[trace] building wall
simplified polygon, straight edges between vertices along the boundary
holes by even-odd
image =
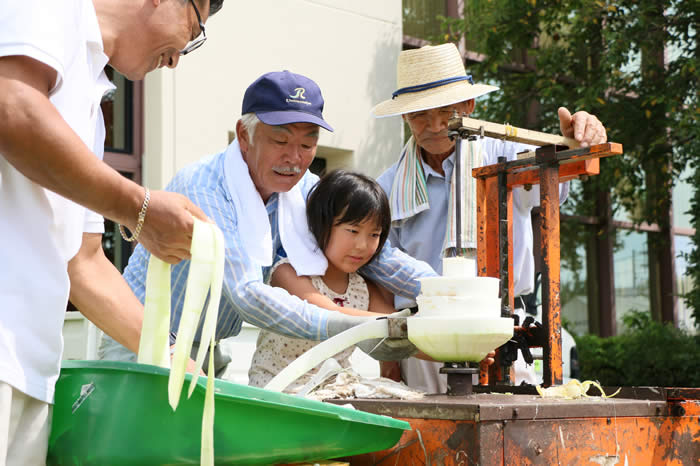
[[[227,144],[229,131],[233,131],[240,112],[243,94],[248,85],[264,72],[287,69],[307,76],[319,83],[326,102],[324,117],[337,130],[333,133],[322,131],[318,156],[326,158],[328,168],[342,167],[354,169],[376,177],[396,159],[401,148],[402,126],[399,118],[374,120],[369,111],[377,103],[390,97],[396,82],[396,64],[402,37],[400,0],[337,2],[330,0],[263,0],[248,2],[229,0],[221,11],[207,23],[208,41],[202,48],[183,58],[175,70],[161,70],[149,74],[145,82],[145,151],[143,159],[144,184],[152,188],[164,187],[177,170],[205,155],[221,151]]]

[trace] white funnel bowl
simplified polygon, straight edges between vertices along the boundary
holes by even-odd
[[[478,296],[497,297],[499,294],[499,279],[491,277],[426,277],[419,279],[421,286],[421,294],[424,296]]]
[[[438,316],[439,317],[412,317],[407,319],[408,339],[419,349],[437,361],[448,362],[480,362],[487,354],[508,341],[513,335],[514,321],[510,318],[493,318],[487,319]]]

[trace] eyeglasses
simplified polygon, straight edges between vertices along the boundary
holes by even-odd
[[[194,0],[190,0],[190,2],[194,8],[200,29],[200,35],[196,38],[188,43],[186,47],[179,52],[183,56],[188,54],[202,46],[207,39],[205,31],[205,27],[202,22],[200,14]]]
[[[446,122],[455,114],[456,110],[453,106],[446,106],[439,108],[409,113],[406,116],[409,121],[415,122],[419,123],[424,124],[430,121],[437,115],[441,120],[441,121]]]

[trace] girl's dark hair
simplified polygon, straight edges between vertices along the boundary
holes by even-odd
[[[306,210],[308,225],[321,250],[325,250],[329,241],[332,227],[336,224],[343,223],[358,224],[366,220],[375,219],[381,230],[380,238],[377,250],[368,263],[375,259],[379,254],[388,236],[391,224],[391,218],[389,202],[385,193],[376,181],[362,174],[338,169],[324,175],[308,194]]]

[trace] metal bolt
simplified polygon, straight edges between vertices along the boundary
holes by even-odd
[[[611,420],[612,419],[608,418],[606,420],[607,425],[610,425],[611,424]]]
[[[673,405],[671,408],[671,415],[675,417],[680,417],[684,416],[686,412],[684,407],[680,405]]]

